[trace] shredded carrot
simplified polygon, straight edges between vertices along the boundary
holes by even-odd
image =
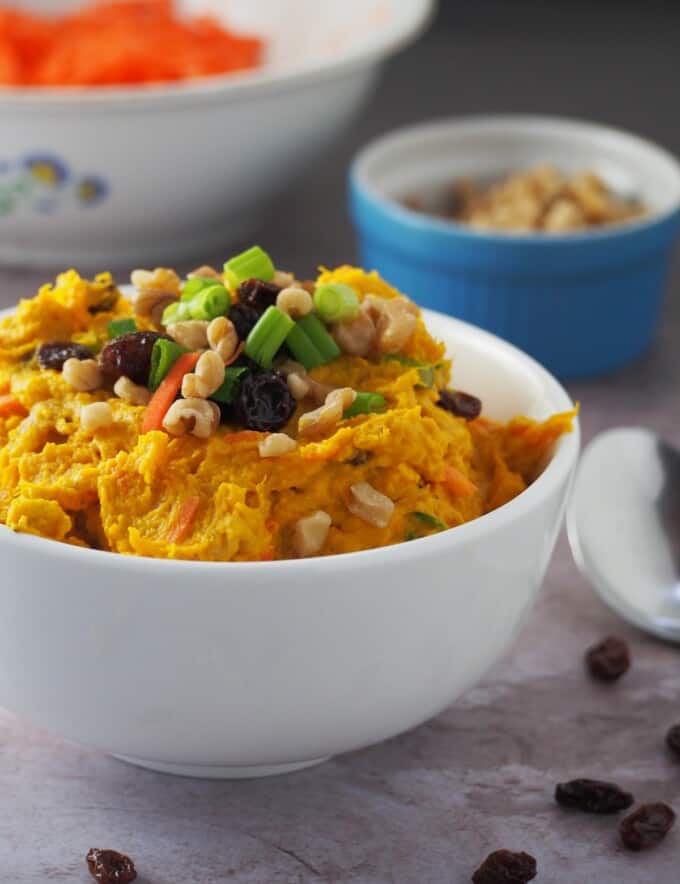
[[[28,413],[27,410],[18,399],[11,395],[2,395],[0,398],[0,418],[3,418],[13,416],[24,416]]]
[[[200,357],[201,352],[189,352],[181,355],[172,366],[170,370],[157,389],[146,407],[142,421],[141,434],[156,430],[161,430],[164,417],[174,400],[181,387],[183,378],[188,373],[194,368]]]
[[[452,493],[458,496],[465,497],[470,496],[476,492],[477,486],[459,470],[451,465],[446,465],[444,471],[442,482],[448,489]]]
[[[176,522],[170,533],[168,538],[170,543],[179,543],[186,539],[193,528],[200,505],[200,497],[193,496],[186,499],[182,506]]]
[[[0,7],[0,84],[42,86],[91,86],[124,85],[181,80],[253,68],[261,63],[263,42],[256,37],[236,34],[226,29],[214,17],[202,16],[189,18],[179,15],[172,0],[106,0],[58,17],[41,16],[10,6]]]
[[[253,442],[260,441],[265,434],[252,430],[246,430],[242,431],[226,434],[224,438],[227,441],[232,443],[247,442]]]
[[[259,557],[259,561],[272,561],[274,558],[274,550],[270,547],[263,552]]]
[[[234,353],[225,363],[225,368],[233,363],[238,359],[245,348],[245,342],[243,341],[239,343],[239,344]]]

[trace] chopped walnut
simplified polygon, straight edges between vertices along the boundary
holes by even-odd
[[[206,348],[208,345],[208,330],[209,322],[202,320],[187,320],[167,325],[166,331],[176,342],[190,350],[197,350]]]
[[[90,392],[95,390],[102,386],[102,376],[100,368],[96,360],[92,359],[79,359],[72,357],[63,362],[62,375],[65,381],[72,387],[81,392]]]
[[[331,517],[325,511],[319,510],[309,516],[300,519],[295,525],[293,539],[293,546],[297,555],[301,558],[317,554],[321,551],[326,541],[331,523]]]
[[[105,428],[109,426],[113,423],[113,415],[112,410],[108,402],[95,402],[80,407],[80,422],[83,429],[88,432],[95,432],[96,430]]]
[[[324,404],[314,410],[301,415],[298,425],[298,431],[301,436],[307,436],[322,435],[332,431],[342,418],[344,412],[353,402],[356,397],[356,392],[350,388],[340,388],[327,394]]]
[[[367,522],[379,528],[384,528],[389,524],[395,508],[392,500],[376,490],[373,486],[366,482],[355,483],[350,488],[350,500],[347,505],[350,512]]]
[[[189,433],[199,438],[209,438],[215,431],[220,421],[220,409],[214,402],[199,398],[183,398],[175,401],[168,410],[163,420],[163,427],[170,435],[179,436]]]
[[[270,433],[258,444],[258,449],[261,457],[265,458],[270,457],[278,457],[296,450],[298,446],[297,441],[284,433]]]
[[[417,322],[417,309],[413,303],[404,297],[382,298],[372,294],[367,294],[362,303],[362,310],[366,312],[375,324],[377,348],[382,353],[397,353],[401,351],[411,338],[415,330]]]
[[[150,317],[155,324],[159,325],[164,310],[171,303],[177,300],[180,296],[181,280],[174,270],[166,268],[157,268],[152,271],[141,269],[134,270],[131,275],[131,281],[137,291],[134,306],[135,312],[138,316]]]
[[[121,376],[114,384],[113,391],[117,396],[129,404],[133,405],[142,406],[148,404],[151,397],[150,391],[145,387],[135,383],[125,376]]]
[[[349,355],[364,357],[368,356],[373,349],[376,341],[376,326],[368,311],[360,311],[356,318],[352,320],[335,324],[331,330],[332,335],[342,352]]]

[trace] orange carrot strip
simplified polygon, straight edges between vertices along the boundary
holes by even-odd
[[[231,357],[225,362],[225,367],[229,366],[237,360],[245,348],[245,342],[241,341]]]
[[[179,543],[186,539],[194,525],[200,504],[200,497],[193,496],[186,499],[182,506],[176,522],[170,533],[169,538],[169,543]]]
[[[27,410],[18,399],[11,395],[0,396],[0,417],[19,416],[25,416],[28,412]]]
[[[145,410],[141,430],[141,434],[156,430],[161,430],[163,419],[174,400],[181,387],[183,377],[194,368],[201,354],[197,352],[189,352],[181,355],[176,361],[153,395]]]
[[[443,483],[452,494],[463,497],[470,496],[476,492],[477,486],[459,470],[451,465],[446,465],[444,469]]]

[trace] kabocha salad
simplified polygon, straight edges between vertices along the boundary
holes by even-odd
[[[134,270],[134,303],[122,295],[107,272],[88,282],[70,269],[0,323],[0,520],[11,529],[82,546],[137,555],[198,560],[253,561],[349,552],[411,540],[467,522],[513,499],[540,473],[557,439],[571,428],[573,413],[558,414],[541,424],[522,416],[500,425],[481,415],[482,403],[472,394],[448,388],[451,367],[442,344],[430,337],[417,307],[375,274],[347,266],[322,273],[314,283],[277,270],[265,251],[256,246],[226,262],[223,272],[201,266],[183,282],[172,269]]]

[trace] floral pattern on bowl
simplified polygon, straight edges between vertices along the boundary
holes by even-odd
[[[109,184],[102,176],[94,174],[79,174],[71,170],[67,163],[56,155],[44,151],[24,155],[16,160],[0,160],[0,218],[14,214],[23,207],[41,214],[53,214],[66,205],[76,205],[87,208],[97,205],[105,200],[109,192]]]

